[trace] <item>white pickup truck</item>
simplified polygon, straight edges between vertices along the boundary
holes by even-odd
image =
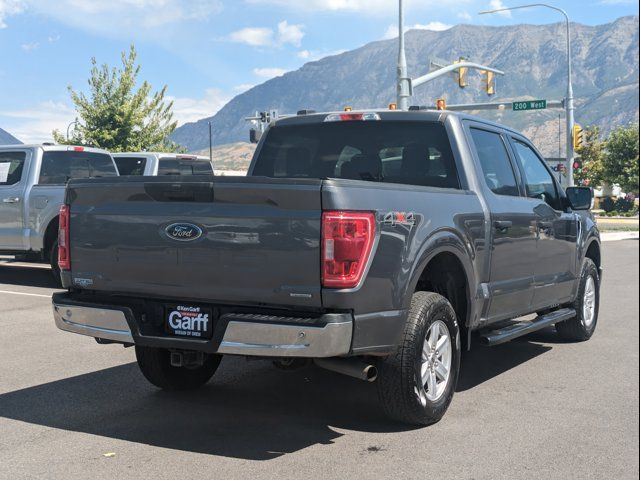
[[[119,175],[111,154],[104,150],[79,146],[51,145],[42,145],[26,145],[0,146],[0,254],[11,255],[23,255],[29,259],[51,262],[55,278],[59,282],[59,271],[57,259],[58,218],[60,207],[64,202],[65,188],[69,179],[112,177]]]
[[[112,154],[121,176],[165,176],[170,175],[174,176],[195,175],[214,175],[213,165],[208,157],[173,153],[145,152],[128,152],[126,153],[114,153]]]

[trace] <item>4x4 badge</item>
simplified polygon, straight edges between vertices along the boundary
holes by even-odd
[[[413,226],[415,223],[415,214],[412,212],[390,212],[385,215],[383,219],[383,223],[390,226],[403,225]]]

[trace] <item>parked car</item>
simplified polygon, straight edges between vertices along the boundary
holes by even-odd
[[[68,180],[83,178],[117,177],[118,173],[113,160],[109,153],[103,150],[79,146],[44,145],[26,145],[0,146],[0,253],[12,255],[25,255],[30,258],[43,261],[50,261],[55,278],[59,281],[59,272],[57,259],[58,249],[58,214],[64,198],[65,187]]]
[[[193,175],[214,175],[213,165],[209,157],[169,153],[145,152],[140,152],[136,153],[112,153],[121,176],[136,176],[140,175],[144,176]]]
[[[193,389],[210,380],[224,355],[271,357],[284,367],[310,358],[319,366],[377,383],[383,408],[391,418],[414,424],[430,424],[442,418],[455,392],[462,350],[479,341],[492,346],[554,324],[561,337],[577,341],[589,340],[597,325],[601,263],[599,232],[591,214],[592,190],[576,187],[563,190],[537,150],[525,136],[506,127],[459,113],[415,110],[304,114],[274,122],[261,140],[246,177],[127,179],[74,180],[69,183],[60,234],[66,248],[60,258],[66,292],[53,296],[55,322],[60,329],[95,337],[100,342],[134,345],[141,372],[152,384],[165,389]]]

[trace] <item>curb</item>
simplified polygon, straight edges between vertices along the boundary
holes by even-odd
[[[630,240],[637,240],[640,236],[640,232],[637,231],[633,232],[605,232],[600,234],[601,240],[603,242],[613,241]]]

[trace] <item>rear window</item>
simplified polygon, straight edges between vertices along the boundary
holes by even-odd
[[[66,184],[68,180],[75,179],[109,177],[117,176],[117,172],[112,159],[110,155],[101,153],[68,151],[44,151],[42,159],[42,163],[40,175],[39,184],[43,185],[58,184]]]
[[[442,124],[410,121],[403,122],[360,121],[273,127],[269,132],[255,164],[253,175],[280,178],[337,178],[449,188],[460,188],[457,171],[446,130]]]
[[[207,160],[188,159],[178,158],[167,157],[159,159],[158,176],[173,175],[181,176],[188,175],[206,175],[213,176],[214,174],[211,162]]]
[[[114,157],[114,159],[118,168],[118,171],[121,176],[136,176],[143,175],[146,165],[147,161],[145,157]]]

